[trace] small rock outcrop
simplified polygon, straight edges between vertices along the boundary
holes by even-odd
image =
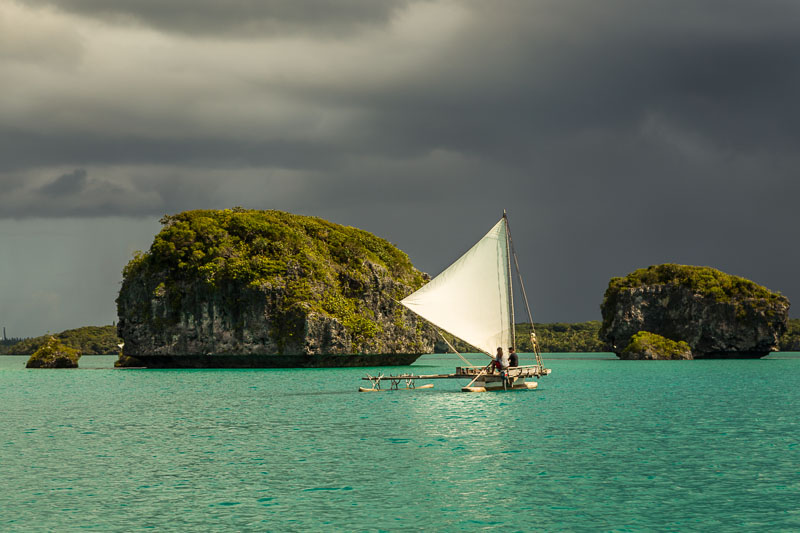
[[[124,269],[122,286],[117,300],[119,337],[125,342],[120,364],[159,366],[360,366],[374,364],[408,364],[420,354],[432,352],[436,331],[396,302],[420,287],[429,278],[414,268],[407,255],[386,241],[367,232],[316,218],[274,211],[235,210],[197,210],[162,218],[163,227],[147,253],[137,255]]]
[[[77,350],[65,345],[51,335],[48,340],[37,350],[33,353],[27,362],[26,368],[77,368],[81,353]]]
[[[673,341],[659,335],[644,331],[640,331],[633,336],[630,342],[619,355],[621,359],[636,360],[691,360],[693,358],[690,346],[684,341]]]
[[[671,264],[664,264],[637,270],[622,278],[611,278],[601,308],[603,319],[600,336],[610,350],[620,356],[635,334],[641,331],[647,331],[675,341],[685,341],[690,346],[693,358],[751,358],[762,357],[777,349],[780,336],[786,331],[789,305],[788,299],[747,279],[726,274],[714,268]]]

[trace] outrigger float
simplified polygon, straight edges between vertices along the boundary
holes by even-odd
[[[370,381],[372,387],[359,387],[360,392],[371,392],[391,390],[412,390],[432,388],[433,384],[416,385],[418,380],[455,379],[470,380],[461,390],[465,392],[482,392],[494,390],[532,390],[537,388],[539,381],[531,381],[550,374],[551,370],[544,367],[523,282],[510,234],[507,215],[504,210],[502,218],[489,232],[461,257],[428,283],[399,303],[433,324],[452,351],[458,355],[467,366],[457,367],[455,373],[422,375],[410,374],[367,376],[361,379]],[[443,332],[461,340],[480,350],[485,355],[494,359],[493,352],[498,348],[516,350],[516,339],[512,277],[512,257],[531,327],[530,337],[536,364],[497,369],[493,361],[485,366],[475,366],[454,348]],[[383,383],[388,384],[388,388],[382,388]]]

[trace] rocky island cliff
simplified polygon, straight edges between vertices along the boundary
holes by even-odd
[[[758,358],[777,350],[780,336],[786,331],[789,306],[788,298],[746,279],[726,274],[714,268],[671,264],[663,264],[637,270],[624,277],[611,278],[601,308],[603,321],[599,335],[610,350],[622,358],[626,358],[626,349],[634,336],[641,331],[646,331],[676,342],[685,341],[690,347],[693,358]]]
[[[357,228],[341,226],[315,217],[300,216],[278,211],[235,210],[195,210],[162,218],[163,227],[147,252],[138,254],[124,269],[122,286],[117,301],[118,333],[125,343],[119,364],[128,366],[171,367],[238,367],[410,365],[420,354],[433,351],[436,331],[396,302],[420,287],[429,277],[413,267],[407,255],[385,240]]]

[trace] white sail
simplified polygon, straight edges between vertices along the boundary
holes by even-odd
[[[507,229],[505,219],[501,219],[487,234],[458,260],[420,289],[401,301],[404,306],[446,331],[491,355],[501,346],[505,352],[512,343],[512,320]]]

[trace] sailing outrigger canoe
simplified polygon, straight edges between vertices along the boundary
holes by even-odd
[[[428,283],[399,303],[433,324],[450,348],[466,363],[467,367],[457,367],[454,374],[415,375],[411,374],[367,376],[361,379],[370,381],[372,386],[358,388],[361,392],[385,390],[431,388],[432,384],[417,386],[416,380],[447,379],[470,379],[470,383],[461,389],[465,392],[484,392],[488,390],[535,389],[539,382],[528,380],[548,375],[551,371],[543,366],[529,305],[510,234],[507,215],[504,210],[502,218],[491,230],[460,258]],[[536,364],[508,368],[502,372],[493,369],[492,362],[485,367],[473,365],[457,351],[442,333],[443,331],[473,346],[492,359],[497,347],[516,347],[515,317],[512,277],[512,259],[531,326],[531,341]],[[380,388],[383,381],[389,382],[389,389]]]

